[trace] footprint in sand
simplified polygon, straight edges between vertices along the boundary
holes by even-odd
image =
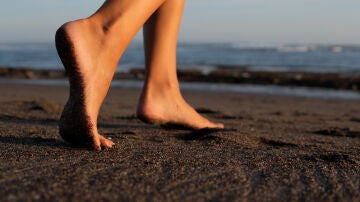
[[[37,110],[52,114],[56,113],[60,113],[63,107],[59,104],[52,103],[42,99],[38,100],[34,100],[30,102],[30,109],[33,110]]]
[[[327,136],[347,137],[358,138],[360,138],[360,131],[352,131],[351,129],[347,128],[341,128],[333,127],[335,128],[331,128],[322,130],[314,131],[313,133],[315,134]]]
[[[338,164],[342,162],[347,162],[353,164],[355,164],[356,163],[351,156],[347,154],[331,153],[324,153],[320,154],[306,155],[302,157],[304,160],[316,162],[320,161],[324,161],[330,163],[336,163]]]
[[[351,120],[349,121],[354,122],[360,122],[360,118],[353,118],[355,117],[349,119]]]
[[[289,143],[281,141],[276,140],[272,140],[264,138],[260,138],[260,142],[263,144],[274,147],[298,147],[298,145],[297,144]]]
[[[177,136],[176,138],[180,140],[185,141],[189,143],[193,142],[197,142],[202,144],[206,146],[220,146],[220,145],[228,147],[228,148],[233,147],[238,147],[239,143],[231,138],[231,136],[229,139],[229,135],[234,132],[237,132],[237,129],[228,128],[224,129],[220,129],[204,128],[205,129],[196,130],[183,134]],[[236,133],[233,134],[237,135]]]

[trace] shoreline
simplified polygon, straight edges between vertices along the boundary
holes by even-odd
[[[263,95],[282,96],[301,97],[310,98],[331,99],[354,100],[360,100],[360,93],[355,91],[347,90],[339,90],[319,88],[315,88],[292,86],[261,85],[251,84],[240,84],[218,83],[194,82],[180,82],[180,87],[182,91],[217,93],[227,93],[246,94]],[[68,86],[68,80],[64,79],[38,79],[34,80],[10,78],[0,78],[0,84],[25,85],[48,86]],[[143,86],[143,80],[114,80],[111,84],[111,88],[116,88],[141,89]]]
[[[319,88],[341,90],[350,90],[356,92],[360,91],[360,72],[334,73],[308,72],[271,71],[250,70],[249,68],[245,67],[219,66],[211,70],[204,72],[200,70],[193,70],[179,69],[178,72],[179,81],[184,82],[197,82],[206,83],[229,84],[243,84],[266,85],[284,86],[293,87],[300,87]],[[34,80],[43,79],[63,79],[67,78],[65,72],[61,70],[37,69],[18,67],[8,67],[0,66],[0,78],[9,78]],[[114,76],[113,80],[143,80],[145,76],[145,70],[142,68],[132,68],[126,72],[116,72]]]

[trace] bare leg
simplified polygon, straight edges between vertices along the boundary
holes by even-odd
[[[65,24],[57,31],[55,39],[58,53],[69,76],[70,86],[70,95],[61,117],[59,127],[60,135],[68,142],[81,147],[90,147],[101,151],[101,146],[106,147],[112,147],[114,143],[98,133],[97,126],[97,119],[100,108],[107,93],[117,64],[120,57],[135,34],[160,5],[166,0],[107,0],[99,10],[93,15],[88,18],[70,22]]]
[[[167,125],[184,126],[188,128],[198,129],[205,128],[224,128],[223,124],[212,123],[197,113],[183,98],[180,92],[176,71],[176,47],[179,28],[184,6],[184,0],[167,0],[150,18],[144,26],[144,38],[147,76],[142,94],[140,98],[137,114],[139,118],[146,122],[163,125]]]

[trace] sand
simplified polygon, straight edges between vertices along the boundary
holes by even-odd
[[[145,201],[291,201],[360,201],[360,109],[359,101],[339,100],[244,94],[184,92],[184,96],[200,112],[212,120],[225,123],[226,130],[204,130],[200,131],[168,130],[142,123],[134,116],[139,90],[112,87],[100,114],[99,131],[117,142],[114,148],[98,152],[71,147],[59,138],[57,123],[68,93],[67,86],[45,86],[10,84],[0,84],[0,201],[7,201]]]

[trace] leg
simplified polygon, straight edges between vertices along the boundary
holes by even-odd
[[[83,147],[91,147],[97,150],[101,150],[101,146],[108,147],[112,147],[114,143],[98,133],[97,126],[97,119],[100,108],[109,88],[118,61],[128,44],[140,28],[153,13],[166,0],[107,0],[99,10],[93,15],[88,18],[74,21],[65,24],[57,31],[55,39],[58,53],[69,76],[70,86],[70,95],[60,119],[59,128],[60,135],[67,141],[72,144]]]
[[[184,0],[167,0],[150,18],[144,26],[144,34],[145,56],[147,74],[145,84],[139,103],[137,114],[139,118],[146,122],[163,125],[169,125],[182,126],[195,129],[208,128],[223,128],[222,124],[213,123],[198,114],[183,98],[180,92],[176,71],[176,47],[178,32],[184,5]]]

